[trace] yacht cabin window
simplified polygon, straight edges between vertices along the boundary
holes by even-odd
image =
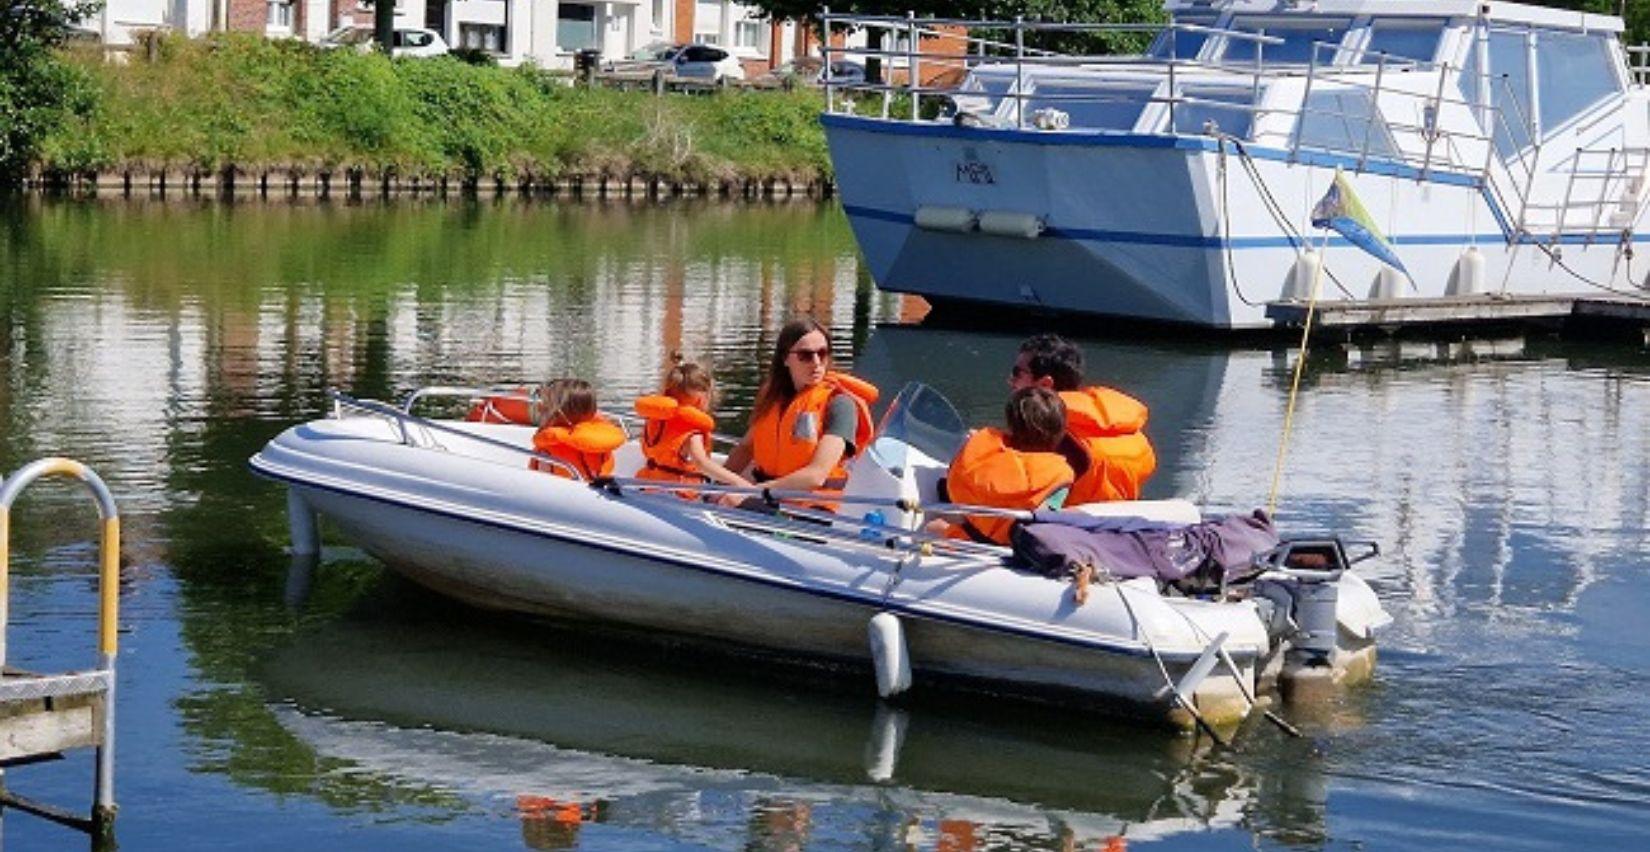
[[[1350,20],[1314,19],[1310,21],[1238,17],[1229,28],[1237,31],[1262,34],[1284,40],[1281,44],[1266,44],[1242,38],[1228,38],[1222,59],[1225,64],[1254,64],[1258,51],[1263,65],[1295,64],[1304,65],[1312,62],[1315,50],[1318,64],[1328,64],[1334,61],[1336,49],[1350,27]]]
[[[1150,56],[1162,59],[1195,59],[1208,39],[1208,34],[1204,32],[1167,28],[1158,34],[1148,52]],[[1209,27],[1214,27],[1215,18],[1180,17],[1173,23]]]
[[[1477,50],[1468,49],[1459,84],[1465,101],[1481,104],[1482,90],[1487,88],[1496,149],[1504,158],[1523,150],[1538,138],[1545,138],[1605,99],[1622,91],[1623,83],[1609,35],[1511,27],[1492,27],[1488,34],[1489,69],[1480,70]],[[1532,49],[1536,60],[1535,68],[1529,67]]]
[[[1486,79],[1489,89],[1491,106],[1495,109],[1494,139],[1498,152],[1505,157],[1530,146],[1534,134],[1534,117],[1531,112],[1533,81],[1528,61],[1530,31],[1522,29],[1491,29],[1488,40],[1490,69]]]
[[[1071,128],[1119,130],[1132,130],[1155,90],[1153,85],[1106,83],[1074,78],[1035,77],[1024,106],[1027,116],[1040,109],[1051,108],[1068,114]]]
[[[1540,88],[1538,106],[1540,126],[1544,134],[1558,128],[1603,99],[1620,91],[1621,83],[1617,73],[1617,63],[1606,35],[1573,33],[1541,30],[1536,33],[1537,80]]]
[[[1201,134],[1206,132],[1206,125],[1211,123],[1220,131],[1241,139],[1249,138],[1253,122],[1254,91],[1250,88],[1232,89],[1197,87],[1184,87],[1180,94],[1185,100],[1177,105],[1173,113],[1174,121],[1173,132],[1181,134]]]
[[[1443,25],[1442,21],[1426,22],[1379,21],[1373,24],[1363,49],[1362,62],[1368,64],[1378,64],[1381,53],[1385,53],[1390,61],[1394,59],[1428,62],[1433,61],[1443,34]]]

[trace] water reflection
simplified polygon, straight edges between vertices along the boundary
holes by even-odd
[[[484,806],[514,801],[530,846],[572,841],[581,822],[650,827],[680,840],[769,849],[799,848],[821,838],[859,837],[879,847],[995,848],[1010,845],[1094,847],[1112,838],[1150,839],[1189,830],[1234,826],[1265,807],[1252,774],[1186,737],[1102,725],[1060,714],[924,703],[897,709],[878,703],[863,683],[817,683],[817,675],[756,670],[668,654],[665,658],[609,640],[518,625],[479,627],[471,616],[392,580],[343,617],[301,632],[267,658],[255,673],[285,731],[326,759],[341,760],[392,785],[434,782]],[[1297,776],[1313,772],[1310,759],[1296,766]]]
[[[725,389],[718,413],[730,429],[743,419],[775,328],[797,309],[826,315],[855,369],[887,389],[917,378],[939,387],[976,423],[998,419],[1018,333],[905,326],[921,306],[868,286],[840,211],[802,206],[652,207],[485,204],[289,207],[29,201],[0,217],[0,470],[52,452],[79,456],[104,474],[126,513],[122,696],[122,840],[136,847],[174,845],[182,835],[166,805],[182,796],[200,804],[198,831],[217,838],[264,830],[328,838],[362,818],[384,845],[440,848],[480,836],[536,845],[1062,846],[1205,831],[1234,844],[1418,846],[1628,844],[1650,811],[1650,738],[1634,724],[1650,686],[1650,639],[1638,625],[1650,599],[1642,574],[1650,496],[1650,363],[1641,347],[1508,341],[1325,349],[1309,363],[1279,513],[1292,530],[1332,529],[1387,545],[1371,579],[1394,615],[1376,684],[1303,723],[1315,739],[1299,745],[1256,727],[1236,754],[1196,754],[1188,742],[1063,720],[1000,719],[975,708],[915,706],[883,715],[857,684],[807,685],[703,673],[668,653],[653,661],[579,646],[403,591],[335,540],[315,573],[289,575],[282,493],[248,475],[243,462],[281,428],[322,412],[326,387],[391,398],[420,385],[576,373],[595,379],[610,403],[649,389],[671,350],[714,359]],[[1144,398],[1162,465],[1148,496],[1184,495],[1212,507],[1241,509],[1264,503],[1287,391],[1288,353],[1159,340],[1133,343],[1086,339],[1091,376]],[[71,665],[96,606],[92,515],[77,492],[43,486],[17,507],[9,662]],[[83,795],[84,777],[63,775],[64,799]]]

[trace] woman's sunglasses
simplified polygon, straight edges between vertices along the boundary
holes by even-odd
[[[793,349],[788,353],[803,362],[825,361],[830,359],[831,353],[828,348],[822,348],[820,349]]]

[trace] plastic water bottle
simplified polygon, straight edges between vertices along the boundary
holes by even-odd
[[[884,513],[880,510],[872,510],[864,514],[863,519],[867,524],[883,525],[887,522]],[[882,531],[869,527],[862,527],[859,532],[860,538],[867,540],[878,540],[882,538]]]

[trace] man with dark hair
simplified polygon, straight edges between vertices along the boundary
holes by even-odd
[[[1035,384],[1050,388],[1056,392],[1075,391],[1081,386],[1083,369],[1083,354],[1077,346],[1055,334],[1041,334],[1022,342],[1010,379],[1011,390]]]
[[[1153,448],[1143,432],[1149,412],[1145,404],[1115,389],[1099,386],[1083,387],[1083,358],[1080,348],[1056,334],[1041,334],[1022,343],[1008,379],[1011,388],[1042,387],[1058,393],[1066,408],[1066,429],[1079,451],[1073,467],[1079,468],[1067,502],[1071,505],[1094,502],[1139,499],[1143,483],[1155,472],[1156,460]]]
[[[958,503],[1006,509],[1025,510],[1060,507],[1074,479],[1074,470],[1057,448],[1065,439],[1066,411],[1059,395],[1045,388],[1033,386],[1014,391],[1005,407],[1006,432],[990,427],[974,431],[950,465],[946,482],[950,498]],[[928,531],[987,543],[1008,544],[1013,519],[999,516],[968,515],[955,524],[940,519],[929,524]]]

